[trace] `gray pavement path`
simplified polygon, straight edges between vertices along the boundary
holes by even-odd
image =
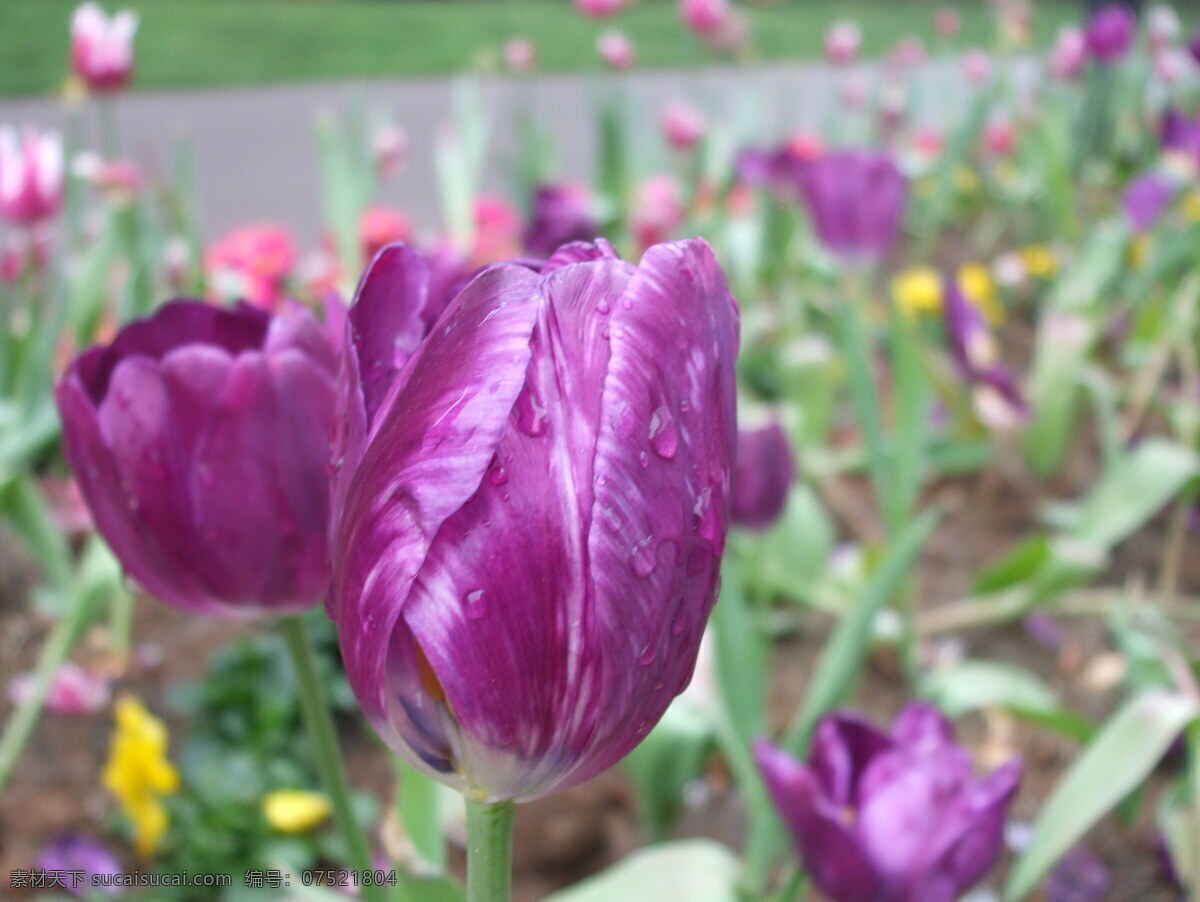
[[[178,92],[132,92],[117,99],[124,153],[144,166],[163,168],[169,163],[173,146],[182,139],[193,143],[202,232],[209,238],[238,223],[271,220],[291,225],[308,247],[318,237],[322,222],[319,166],[314,125],[317,116],[354,104],[390,115],[409,134],[408,163],[384,189],[381,200],[406,210],[421,226],[434,227],[440,220],[434,157],[437,133],[450,121],[456,79],[442,78]],[[551,75],[520,78],[493,77],[479,81],[490,124],[490,166],[487,180],[494,188],[503,181],[504,160],[512,153],[514,112],[524,104],[533,109],[541,126],[553,136],[559,174],[581,180],[590,177],[595,139],[595,110],[600,99],[619,89],[629,95],[636,131],[634,146],[644,168],[666,160],[657,131],[658,112],[669,99],[684,98],[705,110],[710,120],[738,124],[760,142],[775,140],[792,129],[819,127],[839,102],[837,88],[845,74],[820,63],[685,71],[647,71],[605,76]],[[961,107],[967,95],[956,60],[931,61],[912,76],[911,89],[920,119],[943,120],[949,107]],[[0,121],[62,127],[65,112],[54,99],[0,100]],[[1035,75],[1031,62],[1014,65],[1014,83],[1028,87]],[[853,71],[869,83],[877,84],[881,73],[868,66]]]

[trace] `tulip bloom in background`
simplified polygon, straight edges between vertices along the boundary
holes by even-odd
[[[957,35],[961,29],[961,19],[957,10],[949,5],[938,9],[934,15],[934,21],[935,29],[941,38],[950,39]]]
[[[506,42],[503,53],[505,64],[510,72],[517,74],[522,74],[532,71],[537,61],[537,49],[531,40],[521,37],[513,38]]]
[[[66,714],[95,713],[108,705],[111,697],[111,681],[105,677],[94,674],[69,661],[63,663],[53,675],[45,702],[47,709],[55,713]],[[9,699],[15,705],[23,704],[34,692],[35,675],[30,672],[16,677],[9,684]]]
[[[579,783],[612,765],[643,739],[690,678],[716,586],[725,535],[736,433],[734,371],[738,310],[708,245],[700,239],[652,247],[637,267],[616,257],[607,243],[566,245],[535,271],[514,264],[488,267],[457,294],[425,342],[416,343],[428,271],[418,254],[399,246],[383,252],[364,276],[349,316],[335,487],[332,609],[350,682],[367,717],[387,743],[413,766],[485,804],[530,799]],[[508,862],[503,855],[469,864],[471,899],[507,898]],[[471,832],[507,833],[512,805],[471,805]],[[379,368],[380,349],[395,349],[395,365]],[[472,855],[496,845],[475,835]]]
[[[630,229],[639,248],[644,249],[669,239],[680,226],[685,214],[677,183],[671,176],[663,174],[649,177],[638,186],[630,215]]]
[[[846,261],[867,262],[878,260],[890,250],[898,237],[907,201],[907,182],[890,155],[880,152],[844,150],[829,153],[798,167],[799,185],[818,236],[826,249]]]
[[[707,131],[707,123],[702,112],[686,102],[677,100],[669,103],[663,110],[661,121],[664,135],[669,145],[677,151],[686,152],[695,147],[704,137]]]
[[[1028,411],[1026,403],[1011,373],[1000,362],[997,348],[980,309],[981,300],[968,298],[959,278],[946,280],[943,285],[943,316],[953,361],[959,378],[972,388],[978,417],[985,423],[997,428],[1005,428],[1024,418]]]
[[[32,228],[57,214],[62,204],[64,185],[64,169],[62,139],[57,133],[39,131],[31,127],[24,128],[19,134],[11,125],[0,126],[0,216],[13,225]]]
[[[837,65],[846,65],[852,63],[856,60],[860,50],[862,41],[861,30],[856,23],[849,21],[841,21],[835,23],[827,29],[824,35],[824,45],[825,55],[828,61]]]
[[[215,242],[204,254],[204,268],[219,297],[229,300],[244,300],[254,305],[272,310],[279,306],[285,295],[285,282],[295,265],[297,256],[294,241],[289,230],[281,226],[266,223],[236,228]]]
[[[359,239],[362,250],[362,261],[367,262],[386,245],[399,241],[409,241],[414,227],[409,217],[399,211],[381,205],[374,205],[364,209],[359,219]]]
[[[710,38],[719,34],[727,25],[731,17],[732,11],[729,0],[679,0],[679,16],[686,27],[701,37]]]
[[[622,9],[629,0],[573,0],[574,7],[584,15],[591,18],[600,19],[610,17]]]
[[[991,79],[993,67],[991,59],[987,52],[977,48],[971,48],[964,52],[961,61],[963,75],[972,86],[978,87],[984,85]]]
[[[109,18],[97,3],[87,2],[78,7],[73,14],[71,24],[71,60],[75,72],[91,90],[98,92],[112,92],[123,88],[130,78],[134,61],[132,42],[138,27],[138,18],[131,10],[123,10]]]
[[[630,40],[623,32],[616,30],[609,30],[600,35],[597,41],[597,50],[604,62],[611,68],[619,71],[632,67],[636,61],[636,55],[634,47]]]
[[[887,733],[851,712],[833,712],[819,722],[807,765],[760,739],[755,750],[760,772],[814,883],[834,902],[952,902],[987,873],[1002,851],[1005,814],[1018,786],[1022,769],[1019,761],[1010,761],[982,779],[975,779],[969,754],[954,742],[952,727],[934,707],[923,703],[911,703],[902,710]]]
[[[783,512],[795,473],[795,461],[786,435],[777,421],[759,428],[739,430],[737,455],[732,484],[731,520],[734,524],[753,530],[763,530],[773,524]]]
[[[1131,10],[1122,4],[1107,4],[1096,12],[1087,26],[1085,34],[1087,49],[1091,56],[1101,65],[1111,66],[1123,59],[1132,46],[1137,26],[1136,18]]]
[[[1058,34],[1048,60],[1048,68],[1051,75],[1059,81],[1072,81],[1081,74],[1087,62],[1088,44],[1087,38],[1082,30],[1073,26],[1064,26]]]
[[[1163,213],[1169,206],[1175,194],[1175,187],[1163,177],[1153,173],[1146,173],[1133,180],[1126,189],[1122,199],[1125,212],[1133,230],[1138,233],[1146,232],[1154,226]]]
[[[534,192],[531,215],[523,235],[523,243],[527,252],[540,257],[549,257],[560,245],[576,241],[590,241],[596,237],[599,227],[591,214],[588,193],[585,186],[569,183],[539,185]]]
[[[39,856],[37,864],[38,870],[49,872],[65,872],[63,887],[73,895],[85,898],[93,898],[98,895],[113,898],[120,896],[123,890],[117,885],[106,886],[93,883],[93,878],[122,876],[124,872],[119,862],[111,850],[101,843],[72,834],[68,834],[56,838],[46,845]],[[79,881],[74,880],[77,873]]]
[[[336,351],[324,328],[305,310],[294,308],[273,316],[248,304],[225,310],[195,301],[177,301],[160,308],[152,317],[127,325],[110,345],[91,348],[74,360],[56,388],[66,454],[100,530],[127,571],[152,595],[186,610],[225,618],[294,613],[310,607],[324,595],[328,580],[326,533],[328,518],[327,465],[332,424]]]

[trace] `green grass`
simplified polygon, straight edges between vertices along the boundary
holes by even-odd
[[[202,87],[361,77],[418,76],[451,73],[475,65],[494,64],[507,37],[528,35],[538,45],[541,70],[600,70],[594,46],[597,34],[610,25],[622,28],[635,40],[643,66],[698,66],[714,59],[677,20],[675,0],[639,0],[611,22],[597,23],[578,15],[567,0],[126,0],[141,15],[134,86],[145,89]],[[747,0],[739,5],[748,13],[758,59],[771,60],[819,56],[823,29],[836,18],[856,19],[863,26],[867,52],[880,52],[902,35],[917,34],[933,46],[932,12],[941,4],[929,0]],[[57,90],[67,74],[68,21],[76,0],[0,0],[0,94],[34,94]],[[1079,17],[1079,0],[1036,3],[1036,40],[1046,44],[1061,23]],[[964,25],[962,41],[985,46],[993,36],[988,5],[981,0],[958,2]],[[117,0],[106,0],[111,12]]]

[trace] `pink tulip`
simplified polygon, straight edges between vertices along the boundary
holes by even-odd
[[[124,10],[109,18],[96,3],[86,2],[76,9],[71,20],[71,61],[76,74],[93,90],[99,92],[112,92],[120,89],[128,82],[133,66],[132,42],[138,26],[138,18],[132,11]]]
[[[597,49],[604,61],[614,70],[623,70],[632,67],[636,61],[636,54],[633,44],[624,33],[616,30],[612,30],[602,33],[597,42]]]
[[[584,15],[590,18],[601,19],[609,17],[621,10],[626,4],[627,0],[573,0],[575,8]]]
[[[532,70],[536,62],[537,54],[535,45],[528,38],[518,37],[509,40],[504,46],[504,60],[509,71],[515,73],[525,73]]]
[[[860,78],[851,76],[843,79],[839,86],[839,94],[843,103],[851,110],[860,110],[865,107],[868,99],[869,91],[868,85]]]
[[[359,219],[358,229],[363,261],[368,262],[386,245],[399,241],[410,241],[412,234],[412,222],[405,214],[384,206],[374,205],[365,209]]]
[[[470,266],[476,267],[516,257],[520,251],[522,222],[519,211],[507,200],[501,196],[484,194],[476,199],[474,208],[475,234],[470,254]]]
[[[62,714],[78,714],[93,713],[102,709],[108,704],[111,696],[111,684],[107,679],[93,674],[69,661],[60,666],[52,677],[45,702],[46,708],[52,712]],[[32,696],[34,685],[34,674],[26,673],[11,679],[8,689],[10,701],[15,705],[21,704]]]
[[[1088,56],[1086,37],[1081,29],[1073,26],[1064,26],[1059,32],[1048,61],[1048,68],[1052,76],[1061,81],[1072,81],[1081,74],[1087,62]]]
[[[0,131],[0,216],[17,226],[32,226],[55,215],[61,206],[64,182],[62,141],[58,134],[50,132],[42,133],[31,127],[24,128],[20,135],[10,126],[1,126]]]
[[[142,187],[142,175],[136,164],[128,160],[117,160],[107,161],[92,152],[82,152],[74,157],[72,163],[72,173],[97,190],[128,196],[136,195]]]
[[[395,174],[405,161],[408,153],[409,141],[407,134],[398,126],[392,123],[383,123],[373,129],[370,138],[370,150],[378,180],[385,181]]]
[[[702,113],[693,106],[683,101],[676,100],[666,106],[662,115],[662,128],[667,141],[675,149],[682,152],[690,150],[705,137],[707,129],[707,123]]]
[[[285,227],[269,224],[260,224],[238,228],[228,233],[211,246],[205,255],[204,264],[211,284],[220,297],[245,300],[254,305],[273,310],[277,308],[285,295],[284,282],[296,264],[296,248],[291,234]]]
[[[849,21],[835,22],[824,34],[824,47],[827,60],[833,64],[842,65],[853,63],[857,57],[861,47],[862,39],[861,30],[856,23]]]
[[[941,37],[948,39],[957,35],[961,28],[961,19],[957,10],[952,7],[946,6],[937,10],[934,16],[935,29]]]
[[[1153,64],[1155,73],[1158,78],[1165,86],[1171,87],[1177,85],[1190,67],[1189,58],[1185,53],[1172,47],[1168,46],[1153,52]]]
[[[923,42],[916,38],[911,37],[899,39],[888,54],[888,64],[896,69],[903,70],[911,69],[925,62],[927,55]]]
[[[1179,40],[1181,33],[1181,24],[1177,13],[1171,6],[1163,4],[1155,4],[1148,12],[1146,18],[1146,28],[1148,42],[1152,51],[1156,53],[1169,47]]]
[[[685,26],[697,34],[703,36],[716,35],[726,24],[732,11],[728,0],[679,0],[679,15]]]
[[[1011,121],[1007,116],[999,115],[989,120],[985,126],[983,134],[983,144],[988,152],[997,156],[1008,156],[1014,151],[1016,143],[1016,135]]]
[[[684,211],[675,181],[669,175],[661,174],[646,179],[637,189],[631,220],[631,228],[639,246],[643,249],[669,239],[682,222]]]
[[[970,85],[978,87],[984,85],[992,78],[992,64],[990,56],[982,49],[972,48],[964,52],[961,62],[963,74]]]

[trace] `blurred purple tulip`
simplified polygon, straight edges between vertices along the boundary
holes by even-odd
[[[386,250],[365,274],[350,312],[336,457],[343,462],[334,490],[332,615],[337,624],[348,677],[367,717],[391,747],[418,768],[476,798],[524,800],[577,784],[614,763],[642,739],[690,679],[705,621],[713,603],[726,530],[736,433],[734,368],[738,311],[709,246],[700,239],[652,246],[637,267],[618,258],[607,243],[567,245],[537,267],[501,263],[483,270],[456,296],[426,340],[414,346],[420,258],[402,247]]]
[[[923,703],[910,703],[898,714],[889,735],[855,714],[838,712],[827,715],[818,725],[808,763],[804,765],[762,739],[755,745],[756,758],[768,790],[812,878],[823,893],[836,902],[952,902],[987,873],[1002,851],[1005,814],[1018,786],[1022,769],[1019,761],[1010,761],[982,779],[975,779],[969,754],[953,741],[952,728],[936,708]]]
[[[1084,845],[1077,845],[1067,852],[1045,878],[1042,887],[1047,902],[1099,902],[1108,897],[1112,882],[1111,873],[1106,865]]]
[[[1192,35],[1189,40],[1187,46],[1188,51],[1192,59],[1200,66],[1200,27]]]
[[[592,241],[596,236],[599,228],[588,208],[587,190],[577,185],[563,183],[539,185],[534,192],[531,217],[523,235],[523,243],[527,252],[542,257],[548,257],[561,245],[578,241]]]
[[[1091,56],[1102,65],[1111,66],[1123,59],[1132,46],[1137,27],[1137,23],[1134,13],[1127,6],[1117,3],[1111,3],[1100,8],[1093,16],[1086,27],[1085,34],[1087,48]]]
[[[1123,195],[1123,206],[1132,228],[1137,233],[1142,233],[1152,228],[1170,204],[1176,192],[1172,184],[1162,177],[1153,173],[1144,173],[1133,180],[1126,189]]]
[[[783,511],[795,472],[795,464],[789,441],[777,421],[757,429],[739,430],[736,463],[733,475],[731,517],[734,524],[754,530],[762,530],[773,524]]]
[[[1009,415],[1004,419],[1023,418],[1028,413],[1028,407],[1010,371],[1001,364],[995,343],[980,311],[965,295],[955,279],[946,279],[943,288],[943,317],[952,356],[958,375],[965,383],[984,389],[990,397],[1004,405]]]
[[[1180,154],[1200,162],[1200,116],[1188,117],[1176,109],[1170,108],[1163,113],[1160,125],[1160,144],[1162,151]]]
[[[888,153],[852,150],[841,150],[827,153],[813,160],[803,162],[797,168],[800,187],[818,236],[828,251],[846,260],[864,262],[877,260],[887,254],[897,239],[906,207],[908,188],[906,180]]]
[[[122,329],[110,345],[91,347],[73,361],[56,387],[65,451],[99,529],[126,570],[152,595],[191,612],[230,617],[295,613],[322,599],[328,584],[328,461],[332,434],[337,350],[327,330],[298,305],[273,315],[244,303],[227,310],[196,301],[174,301]]]
[[[115,897],[122,893],[119,886],[93,886],[92,877],[124,875],[124,871],[114,854],[101,843],[72,834],[65,834],[54,839],[43,848],[38,858],[37,869],[46,872],[65,872],[61,886],[73,895],[84,897],[99,895]],[[77,873],[80,879],[74,879]]]

